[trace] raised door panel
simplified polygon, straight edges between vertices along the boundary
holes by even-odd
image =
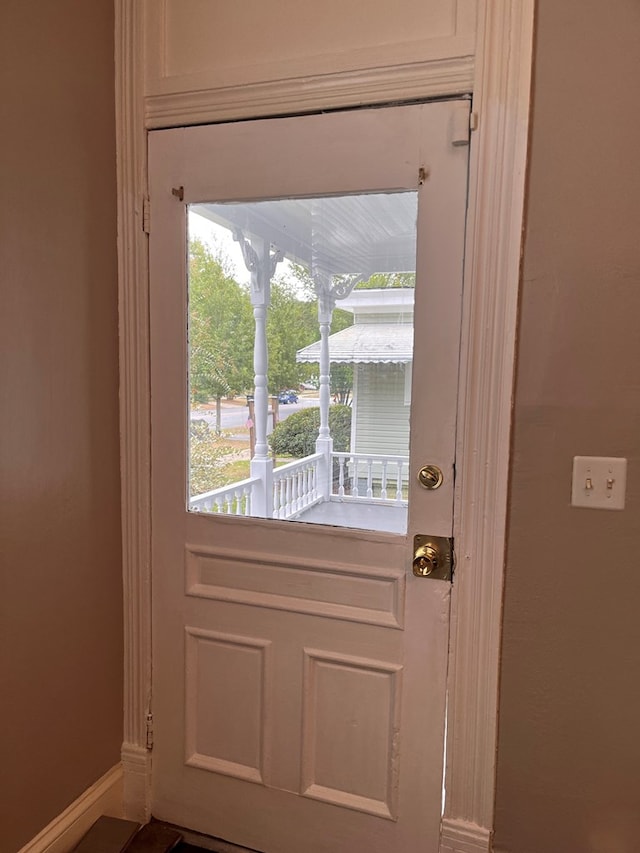
[[[302,793],[306,796],[391,819],[396,819],[398,749],[401,666],[342,654],[332,654],[316,649],[305,649],[304,703],[303,710]]]
[[[188,627],[185,631],[185,690],[186,694],[185,765],[261,783],[268,781],[267,766],[269,751],[271,676],[269,641]]]

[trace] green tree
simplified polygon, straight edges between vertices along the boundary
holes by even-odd
[[[370,278],[358,284],[355,289],[373,289],[398,288],[415,289],[415,273],[411,272],[394,272],[392,273],[376,273],[370,276]]]
[[[330,381],[330,389],[332,398],[335,403],[350,406],[351,402],[353,386],[353,367],[348,364],[331,364]]]
[[[191,397],[194,402],[202,402],[214,398],[217,404],[217,432],[220,431],[220,404],[222,397],[241,393],[253,386],[253,373],[252,369],[254,328],[252,307],[247,289],[235,281],[225,268],[224,261],[198,240],[193,240],[189,247],[189,350]]]
[[[308,299],[299,297],[299,290],[293,282],[282,277],[275,277],[271,284],[271,302],[267,322],[267,336],[269,361],[268,376],[268,386],[271,393],[275,394],[284,389],[291,387],[295,388],[310,375],[309,366],[296,362],[296,352],[319,338],[316,304]]]

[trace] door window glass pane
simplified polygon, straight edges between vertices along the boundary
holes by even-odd
[[[237,203],[194,204],[189,206],[188,323],[189,359],[189,511],[232,514],[405,533],[407,519],[409,434],[415,274],[417,198],[415,191]]]

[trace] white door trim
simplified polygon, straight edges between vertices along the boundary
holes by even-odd
[[[312,111],[321,103],[324,108],[337,108],[433,97],[454,96],[470,92],[474,78],[473,56],[463,56],[412,63],[400,66],[323,74],[242,85],[226,86],[214,89],[155,95],[145,98],[145,115],[148,129],[199,123],[212,123],[222,120]]]
[[[497,733],[498,685],[513,383],[530,96],[534,0],[485,0],[481,5],[473,105],[479,124],[472,143],[465,271],[465,325],[463,333],[462,374],[458,437],[464,450],[464,470],[457,496],[455,536],[458,568],[453,588],[450,652],[446,778],[446,798],[441,853],[477,853],[490,850],[493,827]]]
[[[124,642],[124,729],[121,756],[124,773],[124,799],[126,816],[143,822],[149,815],[151,756],[147,748],[146,720],[150,705],[151,685],[151,596],[150,573],[151,531],[150,498],[150,425],[148,248],[143,226],[146,191],[146,131],[144,126],[142,45],[143,37],[143,4],[136,0],[115,0],[116,130],[119,306],[121,511],[123,550]]]
[[[480,123],[472,138],[466,274],[465,343],[463,354],[463,403],[459,434],[465,449],[465,475],[458,485],[457,576],[454,586],[450,668],[447,762],[447,802],[444,820],[442,850],[451,853],[489,851],[493,822],[498,674],[516,320],[527,147],[534,0],[479,0],[478,52],[475,65],[474,110]],[[143,13],[139,0],[116,0],[116,101],[118,174],[121,451],[125,643],[125,706],[123,759],[126,814],[139,818],[147,816],[151,763],[146,747],[146,721],[151,689],[150,599],[150,471],[148,273],[143,201],[146,191],[146,133],[143,88]],[[248,88],[245,102],[242,89],[236,90],[232,118],[265,115],[254,86]],[[371,102],[382,100],[398,69],[377,69],[377,83],[367,90]],[[361,103],[357,86],[349,96],[347,80],[342,79],[341,105]],[[315,103],[305,99],[304,110],[326,106],[327,90],[321,90]],[[199,121],[198,116],[180,116],[184,123]]]

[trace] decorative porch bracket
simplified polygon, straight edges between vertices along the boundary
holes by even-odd
[[[251,477],[259,478],[260,483],[256,485],[252,500],[252,516],[268,518],[273,517],[273,462],[268,453],[267,434],[268,404],[267,374],[268,370],[268,350],[266,332],[266,321],[270,300],[270,284],[278,263],[284,258],[280,249],[273,249],[267,240],[256,238],[249,240],[239,228],[234,234],[234,239],[239,243],[245,264],[250,274],[250,293],[255,325],[254,356],[255,453],[251,461]]]
[[[318,492],[325,500],[329,500],[332,490],[332,464],[333,440],[330,434],[329,421],[330,393],[330,363],[329,340],[333,311],[337,301],[348,297],[356,285],[366,278],[361,274],[341,277],[335,282],[330,274],[315,270],[312,275],[316,294],[318,298],[318,317],[320,336],[319,389],[320,403],[320,425],[318,438],[316,442],[316,452],[323,455],[318,478]]]

